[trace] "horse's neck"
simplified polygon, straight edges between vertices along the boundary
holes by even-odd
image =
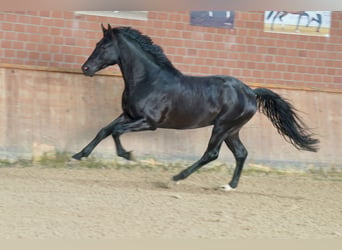
[[[121,49],[120,47],[121,52],[119,65],[125,82],[126,88],[130,88],[135,87],[139,84],[143,84],[147,79],[156,74],[152,73],[159,71],[160,67],[158,66],[145,55],[143,54],[146,52],[139,51],[139,48],[137,48],[133,45],[129,43],[123,44]],[[150,82],[153,79],[149,79]]]

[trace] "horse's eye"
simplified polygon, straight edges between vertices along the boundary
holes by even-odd
[[[101,45],[101,49],[105,49],[107,47],[105,45]]]

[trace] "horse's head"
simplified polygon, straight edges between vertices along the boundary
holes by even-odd
[[[83,73],[88,76],[93,76],[96,72],[109,66],[117,63],[119,56],[119,52],[116,39],[112,29],[108,23],[108,29],[105,29],[102,23],[101,25],[103,32],[103,37],[96,45],[95,49],[84,64],[83,63],[82,69]]]

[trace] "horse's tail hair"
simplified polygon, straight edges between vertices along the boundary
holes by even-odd
[[[296,110],[290,103],[277,94],[272,91],[268,89],[262,88],[258,88],[254,90],[256,96],[259,111],[266,115],[271,121],[273,125],[282,136],[299,150],[304,150],[316,152],[318,149],[317,145],[319,142],[319,140],[312,137],[313,135],[310,130],[298,116],[295,112]]]

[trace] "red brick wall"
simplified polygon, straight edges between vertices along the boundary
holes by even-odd
[[[0,39],[1,43],[0,58],[0,63],[35,65],[68,68],[79,68],[93,49],[94,45],[101,37],[100,23],[109,23],[113,26],[131,26],[152,37],[155,42],[163,47],[166,53],[174,64],[182,71],[191,74],[222,74],[235,76],[249,83],[285,85],[289,86],[336,90],[342,90],[342,12],[332,12],[332,19],[330,37],[320,37],[265,33],[263,29],[263,12],[236,12],[235,21],[235,29],[230,30],[214,28],[198,27],[189,25],[189,12],[149,12],[147,21],[142,21],[75,14],[69,11],[22,11],[20,12],[0,12]]]

